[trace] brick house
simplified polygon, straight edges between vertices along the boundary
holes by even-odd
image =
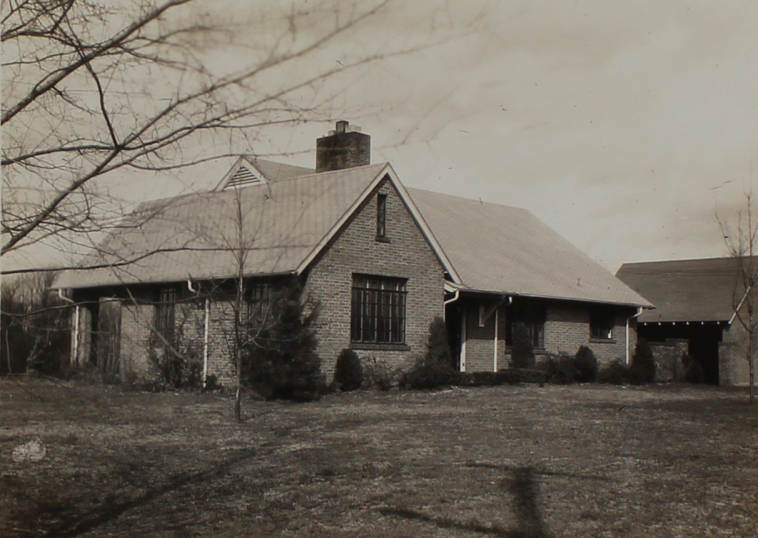
[[[657,309],[644,312],[638,317],[638,334],[648,340],[656,358],[660,379],[664,381],[683,378],[684,372],[683,356],[698,363],[704,382],[722,385],[746,385],[748,381],[748,366],[744,356],[746,333],[736,318],[738,308],[745,308],[745,289],[740,285],[737,261],[733,258],[709,258],[622,264],[616,275],[635,290],[655,303]]]
[[[72,326],[71,362],[77,365],[93,362],[124,377],[146,378],[153,375],[151,357],[164,353],[167,343],[174,342],[202,363],[202,376],[215,375],[223,384],[234,376],[228,343],[234,320],[228,291],[242,265],[251,308],[266,303],[261,299],[290,279],[298,279],[305,295],[320,306],[316,328],[323,373],[331,380],[339,351],[347,347],[397,368],[424,351],[430,322],[437,316],[446,316],[456,363],[462,371],[495,370],[510,365],[509,341],[524,336],[537,352],[575,352],[579,345],[591,345],[600,359],[625,358],[634,339],[628,320],[647,302],[524,210],[405,188],[389,163],[370,164],[370,136],[349,129],[347,122],[338,122],[336,131],[318,139],[316,170],[239,157],[214,190],[144,203],[124,219],[118,229],[103,241],[90,268],[67,271],[53,285],[76,302]]]
[[[515,343],[528,347],[536,360],[543,354],[574,354],[582,344],[591,348],[599,361],[606,363],[618,358],[628,363],[635,344],[634,317],[643,309],[652,305],[526,210],[415,189],[408,190],[456,271],[446,281],[446,317],[453,351],[460,371],[491,371],[514,365]]]

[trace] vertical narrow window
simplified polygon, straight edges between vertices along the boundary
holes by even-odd
[[[253,327],[258,328],[263,326],[270,314],[269,310],[270,306],[270,288],[268,284],[264,282],[255,282],[249,284],[246,291],[245,304],[245,309],[243,313],[243,319],[245,324],[249,327]]]
[[[155,329],[170,345],[174,345],[175,315],[176,291],[174,288],[165,288],[160,290],[159,301],[156,307],[156,312]]]
[[[387,194],[377,194],[377,207],[376,230],[376,238],[380,240],[386,239],[386,208]]]
[[[351,341],[355,343],[405,343],[405,313],[406,279],[355,275],[353,279],[351,318]]]

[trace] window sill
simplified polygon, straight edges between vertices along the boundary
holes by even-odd
[[[410,347],[406,344],[402,343],[369,343],[351,342],[350,348],[356,350],[366,350],[389,351],[410,351]]]
[[[610,344],[614,344],[617,342],[616,339],[612,338],[608,339],[596,338],[590,338],[589,341],[591,343]]]
[[[378,242],[385,243],[389,243],[391,242],[390,239],[385,236],[378,236],[374,239]]]

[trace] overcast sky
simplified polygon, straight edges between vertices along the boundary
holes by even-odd
[[[742,194],[756,184],[755,157],[758,140],[758,2],[631,1],[528,1],[520,2],[402,2],[394,5],[360,32],[358,45],[404,41],[409,34],[425,36],[429,41],[451,39],[447,43],[371,66],[349,85],[339,102],[350,119],[372,136],[374,162],[390,160],[404,184],[528,209],[613,272],[624,261],[720,256],[726,254],[713,211],[729,216],[744,202]],[[282,151],[313,150],[315,138],[326,133],[324,124],[304,125],[280,140]],[[321,58],[334,62],[349,50],[343,41]],[[313,167],[313,151],[288,160]]]
[[[758,2],[614,2],[602,1],[502,2],[489,4],[483,30],[470,38],[391,63],[385,71],[387,83],[416,86],[406,106],[380,118],[361,120],[374,139],[377,159],[390,160],[406,184],[529,209],[585,252],[613,271],[624,261],[717,256],[725,253],[713,210],[727,215],[741,205],[743,192],[756,184],[755,161],[758,129]],[[422,122],[417,142],[382,151],[402,129],[405,115]],[[439,103],[430,111],[428,103]]]
[[[316,121],[255,137],[257,154],[288,153],[286,161],[307,166],[315,165],[315,138],[326,133],[334,119],[348,119],[372,136],[372,162],[390,161],[405,185],[528,209],[612,272],[625,261],[721,256],[726,253],[713,212],[728,216],[744,203],[743,193],[756,185],[755,156],[758,131],[758,2],[636,1],[453,1],[397,2],[311,60],[321,67],[379,49],[443,42],[416,52],[374,63],[334,82],[338,97]],[[175,180],[214,186],[226,170],[168,174],[162,189],[151,179],[128,191],[145,199],[171,194]],[[263,12],[275,12],[283,2],[258,2],[254,11],[241,1],[223,12],[239,36],[256,34],[248,29]],[[232,37],[230,42],[207,45],[207,56],[221,67],[246,50]],[[195,10],[190,16],[224,16]],[[306,36],[311,28],[300,26],[297,31]]]

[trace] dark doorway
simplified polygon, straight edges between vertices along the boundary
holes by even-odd
[[[120,335],[121,313],[121,305],[119,299],[107,298],[101,298],[98,305],[97,320],[97,330],[95,334],[95,345],[98,367],[106,379],[118,376],[119,368]]]
[[[719,362],[718,345],[721,338],[721,328],[717,326],[708,326],[706,325],[692,330],[688,343],[688,352],[691,358],[699,363],[702,371],[702,382],[709,384],[719,385]]]
[[[651,342],[664,342],[669,339],[686,339],[688,347],[687,353],[693,365],[683,364],[681,365],[689,381],[719,385],[719,354],[718,349],[722,336],[722,326],[714,322],[708,323],[692,322],[688,324],[679,322],[675,325],[668,323],[638,326],[639,337],[644,338]]]
[[[452,366],[459,371],[459,365],[462,339],[461,330],[462,309],[460,303],[456,302],[445,306],[445,319],[448,336],[448,343],[452,360]]]

